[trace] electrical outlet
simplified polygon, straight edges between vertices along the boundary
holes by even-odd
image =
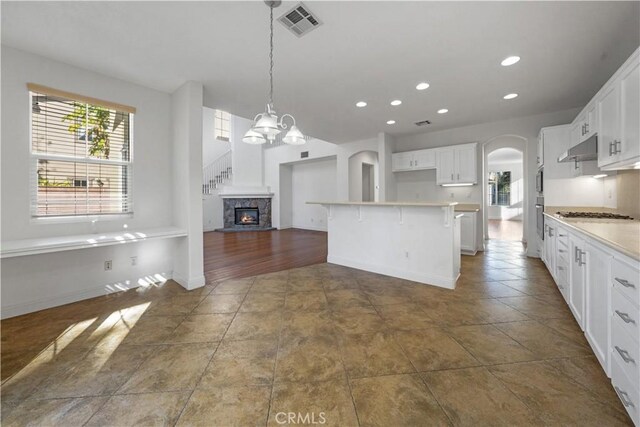
[[[104,269],[105,271],[109,271],[112,270],[112,260],[108,260],[104,262]]]
[[[408,258],[409,258],[409,251],[405,251],[405,257]]]
[[[131,266],[136,266],[137,264],[137,256],[133,256],[130,258],[131,262]]]

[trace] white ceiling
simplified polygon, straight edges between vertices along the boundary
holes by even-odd
[[[325,24],[300,39],[275,22],[275,102],[277,111],[294,113],[303,132],[335,143],[372,137],[382,130],[396,135],[442,129],[575,107],[584,105],[640,43],[640,2],[324,2],[306,1],[307,5]],[[250,118],[263,109],[267,98],[268,42],[268,8],[260,2],[2,2],[2,43],[14,47],[171,93],[186,80],[201,81],[205,87],[205,105]],[[513,67],[500,67],[500,60],[515,53],[523,59]],[[432,85],[427,91],[416,92],[415,85],[424,80]],[[276,10],[276,18],[296,3],[286,2]],[[433,121],[427,129],[414,126],[413,122],[426,119]],[[513,101],[504,101],[501,96],[514,91],[521,95]],[[370,104],[365,108],[356,108],[353,104],[362,99]],[[404,101],[398,108],[388,105],[393,98]],[[449,114],[436,114],[437,108],[449,108]],[[392,127],[384,123],[391,118],[398,122]]]
[[[522,152],[512,148],[501,148],[496,150],[489,153],[487,160],[489,164],[498,164],[515,163],[522,162],[523,158]]]

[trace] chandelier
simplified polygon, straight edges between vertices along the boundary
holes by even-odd
[[[265,0],[265,2],[270,9],[270,51],[269,58],[270,62],[269,71],[270,84],[269,99],[265,112],[256,115],[253,126],[244,136],[242,140],[245,143],[258,145],[268,142],[272,144],[281,132],[288,129],[285,136],[281,139],[284,143],[294,145],[301,145],[306,142],[305,138],[296,125],[295,118],[290,114],[284,114],[279,118],[273,107],[273,69],[274,65],[273,56],[273,10],[281,4],[281,1],[269,1]],[[292,122],[290,129],[284,121],[285,118],[289,118]]]

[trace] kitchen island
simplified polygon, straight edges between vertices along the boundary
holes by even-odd
[[[328,220],[328,262],[367,271],[450,289],[454,289],[460,270],[460,225],[454,202],[418,203],[396,202],[346,202],[314,201],[307,204],[318,204],[327,208]]]

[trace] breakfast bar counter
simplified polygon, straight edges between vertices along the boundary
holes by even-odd
[[[460,232],[459,213],[455,212],[456,202],[415,203],[411,202],[366,202],[314,201],[307,204],[318,204],[327,208],[328,220],[328,262],[354,268],[440,287],[454,289],[460,270]]]

